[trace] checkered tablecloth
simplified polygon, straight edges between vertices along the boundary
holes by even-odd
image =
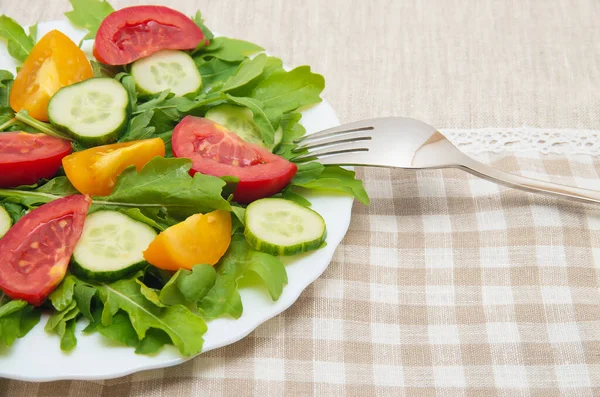
[[[237,344],[210,352],[175,368],[149,371],[118,379],[96,382],[69,381],[40,384],[0,380],[0,392],[7,396],[120,396],[263,395],[458,396],[600,396],[600,207],[581,204],[503,188],[456,170],[414,172],[382,169],[358,169],[372,198],[371,206],[354,205],[351,227],[325,274],[309,287],[289,310],[259,327],[252,335]],[[532,153],[502,156],[491,163],[504,170],[553,181],[600,189],[600,160],[576,155],[569,160]]]

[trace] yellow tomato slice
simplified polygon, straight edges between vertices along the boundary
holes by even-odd
[[[10,106],[16,111],[27,110],[32,117],[42,121],[48,121],[47,109],[50,98],[61,88],[84,80],[93,77],[92,68],[84,53],[77,45],[61,32],[54,30],[46,34],[33,48],[16,77],[10,93]]]
[[[190,269],[197,264],[216,264],[226,251],[230,244],[232,227],[230,211],[217,210],[206,214],[196,214],[189,217],[184,221],[168,228],[159,234],[150,244],[144,254],[144,258],[151,264],[159,268],[167,270],[177,270],[181,268]]]
[[[109,195],[113,190],[117,176],[128,166],[135,165],[138,171],[147,163],[155,157],[165,155],[165,144],[159,137],[145,140],[113,144],[95,147],[85,150],[73,153],[63,158],[62,163],[67,177],[74,187],[82,193],[94,196],[102,196]]]

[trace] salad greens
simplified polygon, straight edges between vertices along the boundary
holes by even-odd
[[[285,71],[281,59],[263,54],[264,48],[247,41],[212,35],[199,11],[191,18],[202,30],[209,43],[203,43],[190,53],[202,76],[203,91],[178,98],[168,91],[146,96],[138,92],[133,78],[124,67],[104,65],[92,60],[94,75],[115,78],[125,86],[133,106],[128,130],[118,141],[125,142],[158,137],[164,140],[167,150],[165,158],[158,157],[146,164],[139,172],[132,166],[121,172],[111,195],[93,198],[91,211],[117,210],[160,231],[180,222],[191,215],[219,209],[234,212],[232,239],[228,250],[215,267],[199,263],[190,270],[182,269],[173,274],[150,266],[129,278],[110,283],[91,283],[68,274],[50,296],[48,302],[40,310],[20,300],[11,300],[0,292],[0,341],[8,347],[39,323],[42,310],[51,309],[52,313],[45,325],[46,331],[57,335],[62,350],[69,351],[76,347],[76,321],[85,320],[89,323],[84,332],[97,332],[116,343],[133,347],[139,354],[154,354],[166,344],[174,344],[182,355],[189,356],[201,352],[207,321],[223,316],[239,318],[244,310],[238,287],[241,279],[250,279],[263,286],[273,300],[278,299],[288,281],[285,267],[277,257],[252,249],[243,236],[244,207],[230,201],[236,178],[219,178],[198,173],[190,177],[191,160],[173,158],[170,144],[173,128],[186,115],[203,116],[212,108],[224,103],[249,108],[265,145],[288,160],[296,156],[294,140],[307,132],[301,124],[301,108],[320,102],[325,83],[323,77],[305,66]],[[277,196],[308,206],[310,202],[301,195],[304,189],[348,193],[367,205],[370,199],[352,171],[313,162],[300,164],[292,183]],[[0,201],[15,223],[30,210],[43,204],[78,192],[64,175],[51,180],[12,189],[0,189]],[[14,114],[8,99],[14,76],[11,72],[0,70],[0,132],[20,130],[62,134],[50,125],[33,119],[24,112]],[[84,39],[93,39],[101,22],[114,8],[105,0],[70,0],[74,9],[64,14],[75,25],[89,30]],[[7,42],[9,54],[22,63],[33,48],[37,34],[37,24],[28,33],[8,16],[0,16],[0,37]],[[84,148],[75,140],[72,145],[75,152]]]

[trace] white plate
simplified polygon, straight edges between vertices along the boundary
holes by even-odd
[[[135,354],[132,348],[117,346],[97,334],[83,335],[81,331],[87,321],[79,321],[77,331],[78,345],[71,353],[65,354],[60,350],[58,336],[46,333],[43,328],[48,316],[44,316],[39,324],[25,337],[19,340],[9,349],[0,349],[0,377],[31,381],[49,381],[69,379],[97,380],[124,376],[138,371],[177,365],[189,359],[180,356],[174,347],[168,346],[160,353],[152,357]],[[244,307],[243,315],[237,320],[223,318],[209,322],[204,344],[203,352],[231,344],[245,337],[259,325],[282,312],[293,304],[305,288],[320,276],[329,264],[336,249],[348,229],[353,199],[342,195],[313,195],[309,197],[313,204],[313,208],[323,216],[327,225],[327,247],[286,261],[289,282],[278,301],[272,302],[265,290],[246,288],[240,291]],[[330,104],[325,101],[303,112],[302,123],[310,133],[338,125],[339,121]],[[67,21],[40,22],[38,37],[53,29],[57,29],[68,35],[77,43],[84,36],[85,32],[75,28]],[[0,45],[0,69],[15,70],[16,65],[7,53],[5,45]]]

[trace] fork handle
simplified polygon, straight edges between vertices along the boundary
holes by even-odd
[[[581,188],[543,181],[525,177],[502,171],[477,161],[465,156],[457,167],[481,178],[509,187],[531,192],[545,194],[562,198],[565,198],[587,203],[600,203],[600,191]]]

